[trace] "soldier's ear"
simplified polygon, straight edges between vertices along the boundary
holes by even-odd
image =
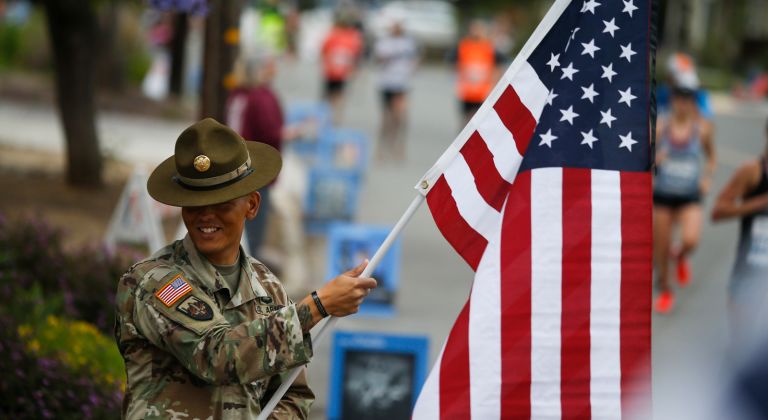
[[[254,218],[258,213],[260,207],[261,197],[259,192],[255,191],[247,196],[246,195],[248,207],[246,215],[246,218],[250,220]]]

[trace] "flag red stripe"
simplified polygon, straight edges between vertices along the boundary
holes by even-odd
[[[561,407],[563,419],[591,419],[590,392],[590,313],[591,291],[591,198],[591,171],[587,169],[563,169],[562,212],[563,233],[562,242],[562,301],[561,324]]]
[[[483,139],[476,130],[460,150],[474,177],[476,186],[478,191],[485,201],[500,213],[509,187],[508,182],[502,178],[497,169],[493,160],[493,155]]]
[[[471,418],[470,399],[469,351],[468,340],[469,316],[470,301],[469,299],[460,313],[448,337],[441,360],[440,371],[440,419],[467,419]]]
[[[650,416],[650,408],[637,405],[651,402],[651,285],[649,281],[652,275],[652,251],[651,176],[650,172],[623,172],[621,178],[622,207],[621,209],[622,225],[621,322],[620,328],[621,340],[621,363],[622,413],[624,417],[645,418],[638,410],[647,410]]]
[[[487,245],[487,240],[470,226],[461,215],[451,193],[451,189],[442,174],[427,195],[427,202],[437,226],[446,239],[475,271],[478,265]]]
[[[537,122],[535,118],[527,107],[522,102],[519,96],[511,86],[508,86],[493,106],[502,121],[507,128],[512,133],[520,155],[524,155],[530,141],[533,135]]]
[[[530,193],[531,172],[527,171],[519,174],[511,188],[502,223],[501,254],[501,382],[501,395],[500,408],[501,418],[530,418],[531,350],[531,216]]]

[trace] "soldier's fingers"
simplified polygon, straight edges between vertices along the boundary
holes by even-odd
[[[364,270],[368,264],[370,260],[366,259],[356,267],[350,270],[345,273],[344,274],[351,277],[358,277]]]
[[[367,289],[377,288],[377,281],[373,278],[358,278],[357,281],[357,286]]]

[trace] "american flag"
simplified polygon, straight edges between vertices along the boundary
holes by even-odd
[[[156,296],[161,302],[167,306],[171,306],[182,297],[193,290],[191,287],[180,274],[175,277],[162,288],[156,292]]]
[[[476,272],[469,300],[460,313],[415,405],[413,418],[632,418],[632,408],[646,409],[650,402],[651,203],[650,146],[651,83],[654,42],[651,31],[652,0],[556,1],[477,114],[416,188],[425,195],[438,229]]]

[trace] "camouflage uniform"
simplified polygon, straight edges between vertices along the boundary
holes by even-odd
[[[250,257],[241,267],[241,279],[237,292],[230,291],[221,275],[196,249],[188,235],[183,241],[177,241],[132,267],[120,280],[116,297],[117,311],[115,334],[122,355],[125,361],[128,380],[123,406],[123,417],[128,419],[149,418],[222,419],[255,417],[277,388],[289,369],[307,363],[312,355],[311,336],[303,333],[295,305],[290,302],[277,278],[262,264]],[[306,418],[314,398],[303,371],[272,413],[272,418]],[[193,288],[168,307],[156,294],[179,275]]]

